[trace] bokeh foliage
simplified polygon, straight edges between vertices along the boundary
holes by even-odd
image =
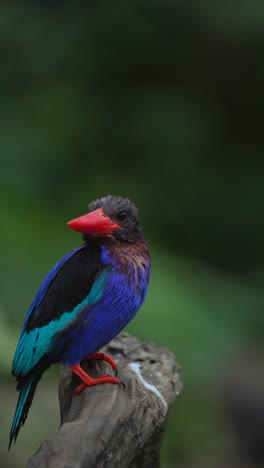
[[[217,383],[234,352],[262,338],[264,295],[262,285],[264,257],[263,188],[264,163],[263,156],[264,6],[256,0],[222,2],[201,0],[186,1],[174,0],[20,2],[3,2],[0,15],[1,97],[0,115],[1,167],[0,173],[1,209],[1,330],[1,374],[4,384],[24,314],[43,276],[60,257],[78,243],[78,238],[64,227],[67,220],[85,212],[89,200],[107,193],[120,194],[131,197],[139,207],[145,234],[149,241],[153,260],[153,276],[147,303],[129,330],[143,338],[170,347],[176,354],[184,370],[184,392],[171,414],[163,454],[163,464],[170,467],[202,459],[221,449],[221,442],[228,432],[222,413]],[[11,407],[9,415],[2,420],[1,439],[7,436]],[[4,458],[6,466],[21,466],[15,457]],[[23,454],[27,457],[37,446],[28,445]]]

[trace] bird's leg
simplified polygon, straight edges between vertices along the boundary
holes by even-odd
[[[90,377],[81,367],[80,364],[76,364],[78,365],[72,365],[71,368],[72,372],[78,376],[82,381],[83,383],[76,387],[74,391],[78,395],[85,387],[92,386],[105,383],[110,383],[117,384],[121,381],[117,378],[112,376],[106,375],[105,375],[95,378]]]
[[[109,363],[109,364],[115,372],[115,377],[117,377],[117,365],[115,361],[109,356],[102,352],[95,352],[85,357],[83,360],[103,360]],[[80,393],[86,386],[86,384],[80,384],[77,389],[75,389],[79,391],[76,393]]]
[[[102,352],[96,352],[94,353],[89,355],[84,358],[83,360],[92,360],[94,359],[99,360],[103,360],[109,363],[113,370],[115,370],[117,369],[117,365],[115,361],[109,356]]]

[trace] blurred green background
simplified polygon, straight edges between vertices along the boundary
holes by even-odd
[[[0,466],[21,468],[43,440],[53,433],[59,422],[56,388],[57,369],[50,370],[39,386],[25,427],[11,453],[7,453],[8,434],[17,396],[10,370],[13,354],[26,311],[45,274],[64,254],[80,243],[80,237],[65,226],[67,221],[85,212],[91,200],[104,194],[118,194],[132,198],[140,210],[142,224],[151,249],[153,272],[147,301],[128,330],[141,338],[168,347],[174,352],[183,369],[184,389],[170,413],[162,451],[162,468],[264,466],[263,442],[261,437],[264,433],[263,335],[264,327],[264,234],[263,211],[264,197],[263,122],[264,100],[264,4],[258,0],[222,1],[192,0],[43,1],[11,1],[1,3],[0,18],[1,96],[0,155],[1,231],[0,256],[0,385],[1,389],[0,434]]]

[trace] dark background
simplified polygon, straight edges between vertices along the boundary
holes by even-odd
[[[116,194],[131,197],[139,208],[144,231],[151,247],[153,272],[148,297],[141,311],[128,329],[144,340],[153,341],[174,351],[183,369],[184,390],[170,414],[162,454],[162,468],[264,466],[263,441],[264,428],[263,327],[264,228],[263,217],[264,189],[263,133],[264,85],[264,3],[257,0],[223,1],[187,0],[46,1],[22,2],[18,1],[1,2],[0,17],[0,150],[1,258],[0,281],[0,382],[1,390],[0,433],[2,466],[20,468],[43,440],[55,430],[59,420],[56,391],[57,369],[51,370],[40,384],[25,427],[11,453],[7,454],[8,433],[16,401],[15,383],[10,376],[12,357],[26,311],[41,281],[52,266],[68,251],[81,242],[77,234],[67,229],[66,221],[86,212],[88,203],[99,195]]]

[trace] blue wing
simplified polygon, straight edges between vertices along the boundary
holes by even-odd
[[[26,317],[14,358],[12,371],[14,375],[20,377],[29,373],[50,350],[56,346],[56,335],[72,323],[84,308],[88,311],[91,306],[100,299],[104,291],[106,282],[109,272],[109,268],[104,266],[100,262],[100,251],[95,251],[88,246],[84,245],[75,249],[64,257],[49,273],[42,284],[34,299]]]
[[[63,257],[52,269],[45,278],[36,294],[28,311],[24,322],[22,330],[21,335],[22,336],[28,322],[28,321],[36,311],[40,305],[48,289],[59,271],[68,260],[85,247],[85,245],[81,245],[70,252]]]

